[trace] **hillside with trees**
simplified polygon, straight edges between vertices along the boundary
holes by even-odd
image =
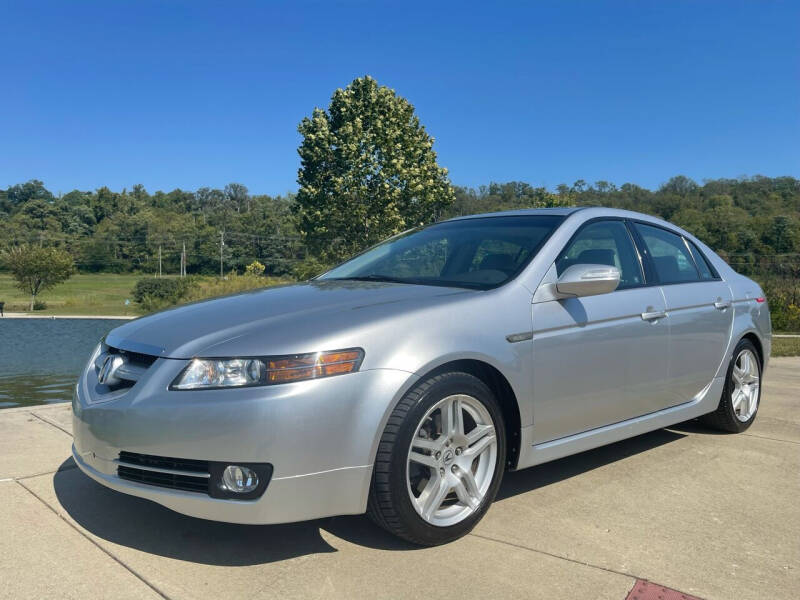
[[[91,191],[75,190],[63,195],[52,194],[41,181],[28,181],[0,191],[0,252],[22,245],[60,248],[70,253],[79,272],[136,273],[151,275],[159,273],[159,249],[162,274],[178,274],[185,245],[187,274],[241,273],[255,260],[264,265],[267,276],[305,279],[321,271],[330,260],[307,247],[300,230],[295,196],[253,195],[244,185],[233,183],[223,189],[201,188],[193,192],[181,190],[148,192],[140,184],[117,192],[104,187]],[[549,190],[522,182],[492,183],[477,189],[453,186],[454,200],[438,214],[439,219],[462,215],[520,208],[567,205],[617,207],[656,215],[676,223],[701,238],[739,271],[755,278],[766,288],[776,329],[800,330],[800,179],[760,177],[710,180],[700,184],[678,175],[654,191],[629,183],[618,187],[602,180],[590,185],[582,181]],[[353,252],[367,245],[371,240],[357,238],[348,240]]]
[[[0,250],[24,244],[58,247],[69,251],[81,272],[157,272],[160,247],[163,273],[178,273],[185,243],[188,273],[219,273],[221,238],[223,269],[243,272],[247,265],[258,260],[269,275],[291,275],[298,264],[316,255],[301,241],[295,196],[252,195],[244,185],[233,183],[223,189],[201,188],[193,192],[181,190],[148,192],[140,184],[117,192],[104,187],[91,191],[75,190],[63,195],[54,195],[42,182],[33,180],[0,190]],[[643,212],[667,219],[694,233],[738,268],[751,273],[790,273],[797,268],[800,249],[800,180],[789,177],[773,178],[763,177],[711,180],[701,184],[677,175],[655,191],[632,184],[616,185],[601,181],[591,185],[581,181],[551,191],[522,182],[492,183],[477,189],[454,186],[454,201],[439,212],[438,218],[519,208],[566,205],[615,207]],[[354,252],[375,241],[364,237],[349,240]]]

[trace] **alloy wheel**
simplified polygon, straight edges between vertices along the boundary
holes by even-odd
[[[746,422],[755,414],[758,406],[760,382],[758,359],[750,349],[745,349],[740,352],[735,361],[731,374],[733,382],[733,389],[731,393],[731,402],[734,414],[739,421]]]
[[[434,405],[423,417],[417,427],[408,452],[406,475],[409,496],[416,511],[427,522],[436,526],[445,527],[461,522],[479,508],[492,482],[497,460],[498,443],[494,423],[488,410],[480,401],[470,395],[459,394],[446,397]]]

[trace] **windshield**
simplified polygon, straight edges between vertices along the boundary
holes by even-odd
[[[317,279],[323,280],[344,279],[366,280],[487,289],[499,286],[516,276],[533,257],[549,236],[562,221],[564,217],[549,215],[529,215],[525,216],[487,217],[444,222],[411,231],[389,239],[331,270]]]

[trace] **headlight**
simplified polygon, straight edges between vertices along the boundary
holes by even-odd
[[[363,349],[350,349],[277,357],[220,359],[214,358],[197,358],[192,360],[169,387],[174,390],[186,390],[260,386],[300,381],[349,373],[358,371],[364,355]]]

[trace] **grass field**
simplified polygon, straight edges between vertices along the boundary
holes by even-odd
[[[773,338],[772,343],[772,349],[771,356],[800,356],[800,338]]]
[[[93,274],[79,274],[73,276],[66,282],[40,294],[36,299],[47,303],[47,309],[34,312],[38,315],[141,315],[133,301],[127,308],[123,301],[131,298],[131,291],[141,275]],[[7,274],[0,274],[0,302],[5,302],[5,312],[20,312],[27,311],[29,304],[29,297],[13,286],[13,278]]]
[[[149,275],[85,274],[78,274],[73,276],[66,282],[37,296],[37,301],[46,303],[47,309],[33,311],[36,316],[57,315],[136,316],[149,312],[133,302],[131,293],[137,281]],[[183,302],[188,302],[240,292],[250,289],[284,283],[288,280],[271,277],[254,277],[233,275],[222,281],[215,277],[203,277],[195,280]],[[29,297],[16,288],[10,275],[0,273],[0,302],[5,302],[4,312],[28,312],[29,304]],[[126,299],[130,299],[130,304],[125,304]]]

